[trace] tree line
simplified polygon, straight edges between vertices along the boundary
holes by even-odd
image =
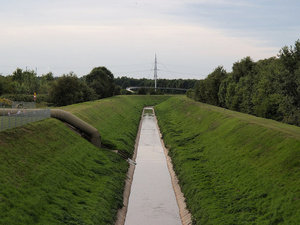
[[[125,94],[133,94],[125,89],[131,86],[140,87],[135,94],[163,94],[168,93],[177,94],[175,93],[183,94],[183,91],[167,90],[162,91],[160,90],[154,90],[154,80],[145,78],[139,79],[124,77],[115,78],[111,71],[110,71],[105,67],[96,67],[88,74],[79,78],[72,72],[65,74],[60,77],[54,77],[52,71],[39,77],[38,77],[34,70],[24,70],[17,68],[11,75],[5,76],[0,76],[0,103],[8,104],[7,99],[15,101],[33,101],[33,94],[37,92],[37,102],[46,102],[54,106],[63,106],[88,101],[106,98],[114,95]],[[197,80],[186,80],[180,79],[174,80],[158,79],[157,83],[159,87],[178,88],[182,88],[186,89],[193,88]],[[146,89],[143,87],[153,87],[152,89]]]
[[[282,48],[277,56],[255,62],[250,57],[246,57],[233,64],[232,72],[228,73],[222,66],[218,67],[210,74],[204,80],[200,80],[196,82],[194,91],[190,91],[186,94],[195,100],[233,110],[279,121],[300,126],[300,42],[298,39],[293,46],[286,46]]]
[[[38,93],[37,101],[41,98],[55,106],[62,106],[77,103],[93,100],[109,97],[115,94],[114,76],[106,67],[96,67],[88,74],[80,78],[79,78],[72,72],[65,74],[60,77],[54,77],[52,71],[39,77],[33,70],[24,71],[18,67],[12,74],[13,75],[5,76],[0,75],[0,94],[1,98],[5,98],[7,96],[12,99],[18,101],[29,101],[33,99],[28,99],[29,95],[33,97],[33,93]]]
[[[156,82],[152,79],[147,79],[145,78],[139,79],[122,76],[124,77],[119,77],[115,79],[115,84],[121,88],[121,94],[131,94],[126,91],[127,86],[128,87],[140,87],[137,92],[140,94],[165,94],[163,93],[172,94],[178,94],[183,93],[182,91],[170,90],[160,90],[154,91],[155,83]],[[193,89],[197,80],[195,79],[157,79],[157,87],[168,88]],[[147,89],[143,87],[153,87],[152,89],[147,88]]]

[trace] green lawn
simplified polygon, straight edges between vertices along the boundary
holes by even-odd
[[[300,128],[244,114],[222,109],[193,101],[183,97],[177,97],[170,99],[155,107],[156,113],[165,143],[170,150],[170,154],[183,191],[186,197],[188,206],[193,216],[195,224],[300,224]]]

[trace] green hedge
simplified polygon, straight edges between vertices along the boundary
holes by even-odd
[[[25,102],[33,102],[33,95],[19,94],[7,94],[0,96],[0,98],[3,98],[8,99],[12,101]],[[38,95],[37,96],[36,103],[47,102],[48,100],[48,95],[42,94]]]

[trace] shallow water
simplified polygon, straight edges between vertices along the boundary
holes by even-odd
[[[181,224],[179,213],[179,209],[177,204],[175,195],[173,190],[164,152],[160,139],[154,115],[147,110],[145,111],[148,112],[144,114],[142,120],[142,125],[136,159],[137,165],[136,165],[129,199],[129,203],[125,223],[127,225],[161,225],[177,225]]]

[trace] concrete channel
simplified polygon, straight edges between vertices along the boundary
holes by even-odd
[[[190,214],[188,212],[185,208],[184,198],[180,190],[178,192],[178,183],[176,179],[174,171],[170,171],[169,173],[171,162],[167,157],[161,137],[153,108],[145,108],[142,118],[140,130],[138,137],[138,143],[135,168],[127,207],[125,205],[127,212],[125,220],[125,225],[148,225],[159,224],[168,225],[191,224]]]

